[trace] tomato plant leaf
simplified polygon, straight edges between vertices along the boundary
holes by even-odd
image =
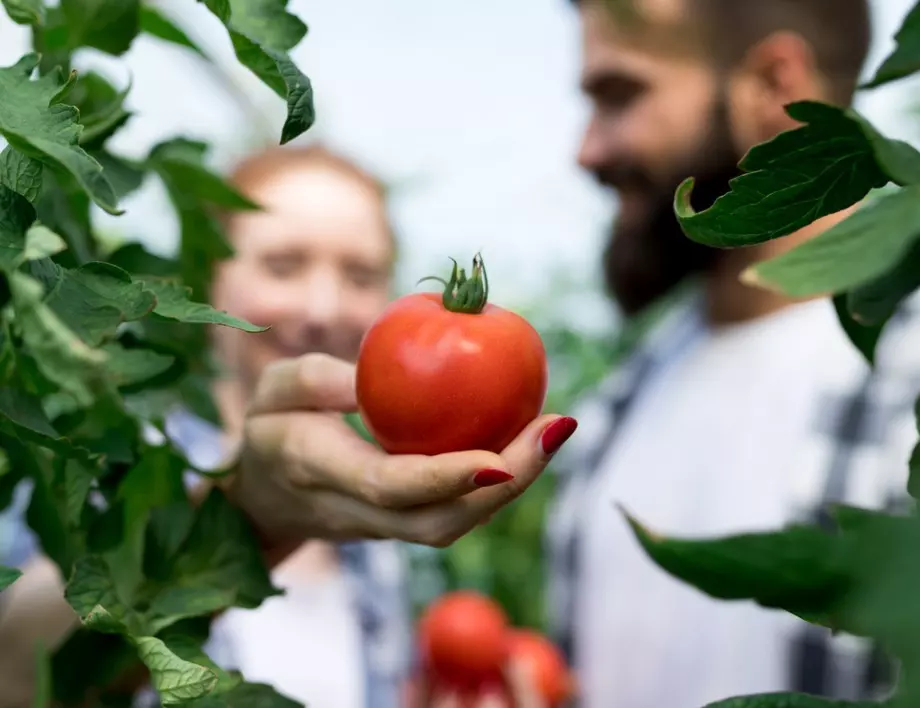
[[[153,311],[156,305],[156,296],[141,282],[135,282],[127,272],[110,264],[101,262],[91,262],[75,269],[62,268],[47,260],[39,272],[33,271],[33,275],[40,275],[44,281],[46,289],[50,291],[46,304],[74,333],[90,346],[96,346],[114,337],[118,326],[124,322],[138,320]]]
[[[234,605],[236,598],[236,591],[232,588],[206,587],[187,587],[177,586],[167,588],[154,598],[149,609],[148,626],[151,632],[157,633],[181,620],[211,614],[225,609]]]
[[[249,323],[203,303],[192,302],[189,298],[191,291],[176,280],[151,278],[143,280],[145,287],[155,293],[157,301],[154,311],[156,315],[184,323],[225,325],[253,333],[266,331],[269,327],[260,327]]]
[[[242,683],[229,690],[218,695],[208,695],[189,704],[190,708],[304,708],[302,704],[284,696],[268,685],[256,683]]]
[[[23,196],[31,202],[35,202],[41,192],[43,165],[40,161],[28,157],[8,144],[0,153],[0,185],[9,189]]]
[[[68,245],[59,235],[40,223],[37,222],[27,230],[22,258],[23,261],[44,259],[54,255],[66,249]]]
[[[16,65],[0,69],[0,93],[7,98],[0,103],[0,132],[12,146],[29,156],[38,159],[54,168],[68,172],[93,200],[96,204],[109,213],[116,215],[123,213],[117,206],[117,198],[111,185],[103,174],[101,165],[78,145],[82,127],[78,122],[79,112],[75,107],[59,102],[72,86],[73,77],[64,83],[58,71],[35,80],[29,78],[39,61],[36,54],[24,56]]]
[[[18,24],[25,25],[39,25],[43,24],[45,17],[45,9],[42,0],[3,0],[3,5],[10,19]]]
[[[286,54],[306,34],[306,26],[285,10],[287,0],[201,0],[226,26],[238,60],[246,66],[268,86],[287,102],[287,118],[282,129],[281,144],[287,143],[309,129],[315,120],[312,85],[310,81],[296,66]]]
[[[745,281],[795,297],[837,293],[868,284],[896,268],[920,237],[920,186],[911,186],[874,200],[831,228],[788,252],[754,266],[743,275]]]
[[[65,325],[43,300],[44,290],[38,281],[22,273],[15,272],[10,276],[9,281],[18,324],[27,347],[34,357],[40,371],[47,379],[56,383],[79,402],[86,405],[90,404],[99,390],[99,384],[107,358],[102,351],[90,347]]]
[[[650,558],[664,570],[714,598],[726,600],[750,599],[767,608],[782,609],[809,619],[830,624],[830,615],[849,587],[841,538],[817,528],[794,526],[777,532],[741,535],[711,540],[683,540],[660,537],[650,532],[632,518],[627,517],[636,537]]]
[[[178,26],[169,18],[159,10],[148,4],[143,4],[140,10],[140,27],[141,31],[164,41],[184,47],[191,50],[203,58],[207,58],[202,49]]]
[[[144,165],[113,154],[103,149],[89,149],[91,156],[99,162],[119,199],[124,198],[140,188],[147,173]]]
[[[139,0],[61,0],[61,8],[68,32],[67,39],[69,48],[91,47],[118,57],[128,50],[139,31]]]
[[[920,183],[920,153],[904,142],[884,138],[864,119],[853,111],[815,102],[799,102],[787,106],[788,115],[805,124],[752,148],[739,165],[744,173],[730,181],[730,190],[704,211],[696,212],[691,203],[693,178],[686,180],[676,191],[674,208],[685,234],[694,241],[715,247],[736,247],[757,244],[793,233],[820,218],[838,212],[859,202],[871,191],[891,181],[902,185]]]
[[[175,361],[174,357],[162,354],[148,349],[138,348],[126,348],[115,342],[111,342],[101,347],[108,357],[106,367],[108,375],[114,384],[119,387],[131,386],[154,378],[162,374],[171,368]]]
[[[21,195],[5,187],[0,186],[0,269],[7,271],[17,268],[21,261],[26,245],[27,233],[37,214],[31,204]]]
[[[845,294],[834,296],[833,301],[838,320],[845,333],[853,345],[863,354],[870,366],[874,366],[876,348],[883,331],[883,325],[864,325],[854,319],[847,304],[849,297]]]
[[[22,571],[18,569],[0,566],[0,592],[1,592],[14,583],[18,578],[22,576]]]
[[[68,95],[69,100],[77,107],[80,113],[80,121],[83,127],[79,141],[84,148],[100,147],[116,130],[125,124],[132,114],[123,107],[131,88],[130,84],[120,92],[97,72],[86,72],[79,75]]]
[[[192,700],[207,695],[217,683],[217,675],[208,668],[180,659],[158,638],[148,636],[139,638],[135,642],[139,656],[151,673],[151,681],[163,704],[167,705]]]
[[[915,4],[904,19],[900,28],[895,36],[896,47],[876,71],[872,79],[861,86],[868,89],[905,78],[920,70],[920,4]]]
[[[787,693],[772,693],[733,698],[709,704],[703,708],[880,708],[881,704],[874,702],[859,702],[843,701],[827,699],[805,694]]]

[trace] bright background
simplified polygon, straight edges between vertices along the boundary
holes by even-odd
[[[567,0],[468,0],[458,3],[421,0],[292,0],[289,9],[307,22],[311,31],[292,57],[314,83],[319,121],[304,139],[320,139],[363,160],[395,186],[394,215],[403,241],[402,282],[410,283],[445,266],[449,255],[465,260],[482,247],[490,269],[494,298],[503,302],[527,302],[550,272],[562,271],[590,290],[597,281],[597,255],[611,210],[611,199],[573,164],[585,107],[576,89],[579,57],[578,18]],[[85,50],[82,60],[105,71],[117,83],[134,82],[128,105],[138,114],[109,145],[127,156],[143,156],[155,142],[180,134],[213,142],[213,164],[224,168],[248,150],[279,135],[284,109],[281,101],[235,61],[225,31],[202,4],[188,0],[167,0],[157,3],[217,60],[217,71],[187,51],[142,35],[120,61]],[[177,223],[159,183],[153,180],[125,203],[126,216],[104,219],[105,226],[163,253],[177,244]],[[900,118],[915,84],[903,83],[861,96],[858,107],[885,132],[908,138],[913,126]],[[909,6],[909,0],[877,0],[875,29],[878,39],[870,68],[890,49],[892,34]],[[0,19],[0,66],[12,63],[26,50],[26,30]],[[587,325],[610,319],[594,300],[574,309]]]

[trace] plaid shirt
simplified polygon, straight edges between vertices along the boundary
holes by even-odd
[[[847,372],[829,372],[826,388],[827,406],[821,406],[822,418],[808,431],[802,456],[797,459],[795,506],[790,519],[826,521],[822,509],[835,502],[874,508],[893,508],[906,502],[907,460],[918,435],[912,407],[920,386],[920,318],[914,301],[890,323],[878,351],[874,370],[867,365]],[[553,465],[559,477],[558,493],[547,526],[547,542],[550,555],[549,604],[554,635],[571,662],[578,664],[574,651],[573,603],[580,577],[579,558],[585,497],[599,469],[600,460],[615,442],[620,425],[645,383],[675,355],[706,334],[699,291],[694,291],[671,306],[613,374],[575,408],[580,433],[562,450]],[[832,636],[829,631],[803,622],[796,639],[789,647],[788,685],[775,689],[800,691],[838,699],[861,700],[880,696],[889,688],[889,666],[868,642],[846,635]]]

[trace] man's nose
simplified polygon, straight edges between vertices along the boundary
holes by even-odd
[[[340,319],[343,297],[342,279],[338,275],[333,267],[318,267],[311,270],[304,279],[303,286],[298,295],[302,300],[300,307],[304,322],[312,326],[331,326]]]
[[[618,141],[615,131],[612,131],[609,121],[601,121],[594,115],[586,127],[578,153],[578,164],[584,169],[593,173],[609,169],[616,161],[619,150],[617,145]]]

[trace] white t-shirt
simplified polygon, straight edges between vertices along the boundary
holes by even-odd
[[[709,332],[654,375],[633,404],[611,448],[602,459],[585,510],[575,622],[579,680],[585,708],[695,708],[732,696],[785,689],[788,680],[790,631],[803,625],[792,616],[747,602],[718,602],[667,574],[647,558],[615,505],[619,504],[654,531],[681,537],[709,537],[741,532],[774,529],[790,521],[793,497],[799,492],[800,444],[823,401],[819,384],[829,375],[854,376],[868,369],[840,329],[831,303],[822,300],[792,307],[752,322]]]

